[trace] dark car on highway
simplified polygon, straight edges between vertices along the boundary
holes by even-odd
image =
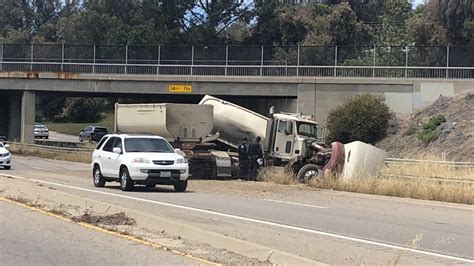
[[[85,141],[94,142],[92,141],[97,142],[104,136],[109,133],[105,127],[97,126],[88,126],[82,130],[81,131],[79,135],[79,141],[81,142]]]

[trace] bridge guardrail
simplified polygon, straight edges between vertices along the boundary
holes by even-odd
[[[445,161],[426,160],[412,159],[390,158],[386,158],[385,163],[388,164],[401,164],[422,165],[438,165],[455,167],[460,168],[474,168],[474,162],[467,162]]]
[[[169,45],[157,46],[97,45],[44,44],[0,44],[0,71],[69,72],[73,73],[155,75],[193,75],[238,76],[353,77],[408,78],[433,78],[474,79],[474,46],[326,46],[240,46],[236,45],[218,46],[195,45],[185,46],[173,46]]]
[[[50,146],[37,144],[33,144],[14,142],[8,142],[8,144],[23,147],[39,149],[49,151],[71,152],[82,153],[91,153],[93,150],[93,148],[76,148],[64,147]]]

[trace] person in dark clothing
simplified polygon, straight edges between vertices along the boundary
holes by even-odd
[[[249,160],[247,142],[247,138],[243,138],[241,141],[240,145],[238,146],[239,164],[239,177],[247,179],[249,174]]]
[[[248,152],[249,157],[250,161],[250,169],[249,178],[252,180],[256,180],[258,170],[260,166],[259,161],[259,159],[263,159],[263,152],[262,147],[260,143],[261,139],[260,137],[257,137],[255,141],[249,145]]]

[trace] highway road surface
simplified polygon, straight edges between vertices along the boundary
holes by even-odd
[[[105,204],[122,208],[139,221],[155,220],[147,226],[161,227],[171,235],[234,252],[246,257],[276,263],[289,264],[318,263],[333,264],[408,265],[474,265],[474,209],[472,205],[465,205],[318,190],[299,186],[281,186],[273,184],[237,181],[191,180],[186,193],[174,193],[171,188],[161,187],[154,189],[139,187],[133,192],[120,192],[117,183],[110,183],[104,188],[95,188],[92,183],[90,166],[83,164],[57,161],[28,157],[14,157],[13,170],[0,172],[12,176],[0,178],[0,189],[4,194],[18,192],[39,195],[30,185],[40,186],[49,193],[42,192],[41,197],[54,197],[66,201],[76,197],[98,205]]]
[[[181,264],[196,265],[203,263],[186,257],[177,255],[145,245],[141,245],[129,240],[97,231],[91,230],[74,223],[62,220],[22,207],[0,200],[0,260],[2,265],[146,265],[158,264],[177,265]]]

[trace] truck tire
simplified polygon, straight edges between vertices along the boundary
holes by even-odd
[[[124,167],[120,172],[120,184],[122,191],[131,191],[133,188],[133,182],[131,179],[127,168]]]
[[[306,164],[308,165],[304,165],[299,171],[297,175],[298,181],[301,182],[306,182],[314,178],[318,178],[318,174],[319,170],[320,170],[318,166],[313,164]]]
[[[97,187],[104,187],[106,182],[106,181],[102,174],[99,166],[97,165],[94,166],[93,174],[93,178],[94,186]]]
[[[188,184],[187,180],[180,180],[178,184],[174,185],[175,191],[178,192],[185,192],[187,187],[187,182]]]

